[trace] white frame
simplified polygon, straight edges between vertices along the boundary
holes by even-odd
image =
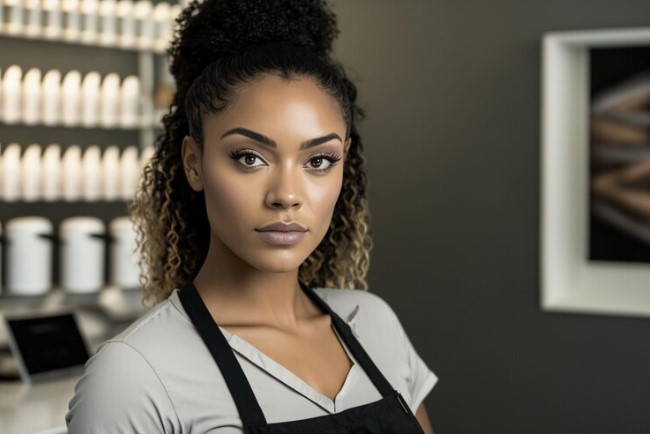
[[[650,264],[641,264],[610,262],[591,262],[587,261],[588,214],[588,102],[589,88],[588,65],[588,49],[595,47],[624,47],[650,45],[650,27],[640,28],[546,33],[543,38],[542,64],[541,209],[540,253],[541,305],[544,310],[553,311],[640,316],[650,317]]]

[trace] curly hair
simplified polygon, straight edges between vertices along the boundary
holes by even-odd
[[[362,110],[356,103],[357,91],[341,66],[330,59],[332,43],[338,32],[335,15],[324,0],[193,0],[177,18],[178,27],[168,53],[171,58],[170,70],[176,82],[176,89],[169,111],[163,118],[164,131],[157,138],[154,155],[144,170],[142,182],[129,208],[136,227],[145,303],[154,304],[166,299],[173,291],[195,276],[206,258],[210,231],[203,192],[195,192],[189,185],[182,166],[181,145],[185,136],[190,135],[201,143],[201,116],[225,109],[233,91],[257,78],[274,73],[284,78],[309,77],[338,101],[347,124],[351,144],[344,164],[342,188],[327,232],[321,243],[299,267],[299,281],[311,286],[367,289],[366,276],[369,268],[371,243],[362,142],[355,124],[365,116]],[[212,89],[211,93],[202,92],[206,87]]]

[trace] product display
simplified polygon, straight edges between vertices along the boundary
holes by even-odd
[[[38,216],[26,216],[0,222],[0,241],[5,244],[6,268],[2,269],[0,259],[0,278],[4,274],[7,292],[13,295],[29,296],[46,294],[54,287],[52,276],[54,247],[58,245],[59,253],[60,286],[68,293],[84,294],[100,292],[107,283],[125,289],[139,289],[139,268],[136,250],[136,232],[133,224],[127,216],[118,217],[110,221],[108,226],[110,235],[107,235],[106,225],[100,218],[87,216],[77,216],[64,219],[59,226],[58,234],[55,233],[53,223],[46,218]],[[107,280],[104,272],[107,264],[110,272]],[[107,259],[105,251],[110,253]]]
[[[32,67],[23,77],[21,67],[12,64],[1,79],[2,108],[0,120],[7,124],[22,123],[28,125],[37,125],[41,124],[49,126],[62,125],[69,127],[81,126],[90,128],[100,126],[104,128],[136,128],[147,125],[142,122],[141,85],[139,77],[132,75],[125,78],[121,84],[119,75],[112,73],[107,74],[103,79],[98,72],[93,71],[83,76],[76,70],[70,70],[61,81],[61,73],[57,70],[48,70],[43,78],[40,70]]]
[[[137,146],[128,146],[121,154],[118,146],[114,145],[108,146],[103,153],[98,145],[81,146],[77,145],[68,146],[62,156],[61,147],[57,144],[50,144],[43,149],[39,144],[31,144],[21,153],[21,146],[15,143],[8,145],[0,156],[0,198],[6,202],[29,201],[103,201],[130,200],[134,195],[141,178],[144,167],[153,154],[153,147],[147,147],[139,158]]]
[[[106,46],[110,47],[117,46],[128,49],[151,50],[163,53],[171,39],[175,19],[181,10],[180,5],[172,5],[167,2],[159,2],[154,6],[151,1],[111,0],[4,0],[4,6],[0,12],[0,33],[31,38],[40,38]]]

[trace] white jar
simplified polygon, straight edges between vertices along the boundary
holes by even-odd
[[[61,248],[60,252],[61,285],[67,293],[94,293],[100,291],[104,285],[105,241],[105,228],[103,223],[100,219],[92,217],[74,217],[63,220],[60,226]]]
[[[110,252],[110,280],[112,284],[124,289],[134,289],[140,287],[138,257],[136,250],[136,232],[133,224],[128,217],[118,217],[110,222],[109,227],[111,237]]]
[[[42,217],[20,217],[8,221],[5,226],[7,247],[6,252],[7,267],[6,272],[7,289],[11,294],[20,295],[40,295],[49,291],[51,287],[51,281],[53,242],[53,227],[50,221]]]

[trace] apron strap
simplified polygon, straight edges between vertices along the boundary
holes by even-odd
[[[266,420],[249,383],[240,365],[237,361],[233,351],[223,334],[209,312],[192,281],[188,281],[178,294],[181,302],[188,315],[218,366],[236,405],[240,417],[244,426],[266,425]]]
[[[312,288],[308,287],[301,282],[300,285],[303,290],[311,299],[315,303],[330,315],[334,326],[341,336],[343,340],[377,389],[384,398],[394,393],[394,389],[379,370],[353,334],[350,326],[319,297]]]

